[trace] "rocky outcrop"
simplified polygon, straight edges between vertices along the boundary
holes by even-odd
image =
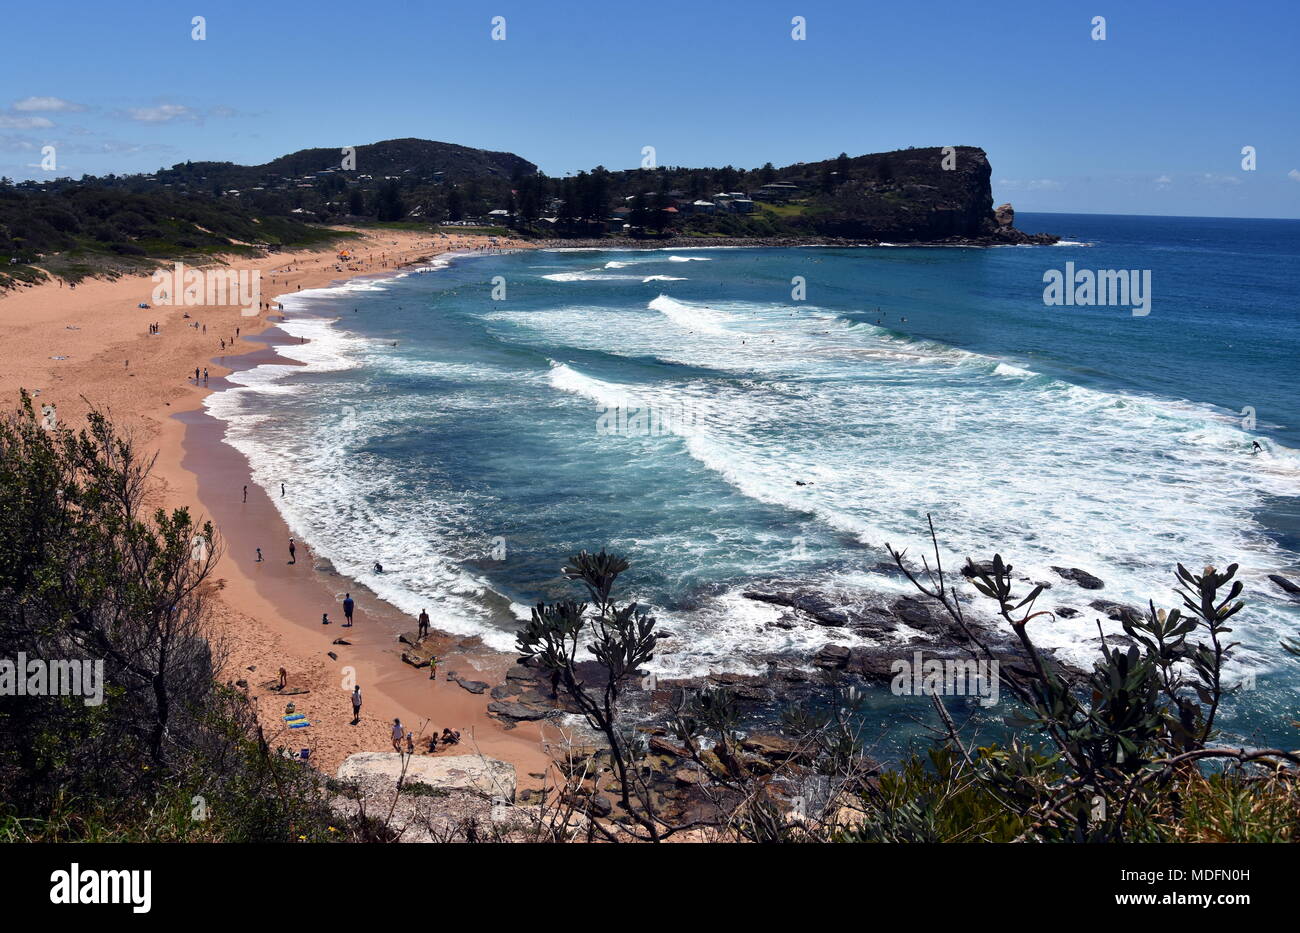
[[[1087,571],[1077,568],[1067,568],[1052,566],[1052,570],[1064,579],[1075,583],[1082,588],[1091,590],[1102,589],[1104,585],[1103,581]]]
[[[974,245],[1013,244],[1052,244],[1060,238],[1049,234],[1027,234],[1014,228],[1014,210],[1008,203],[993,209],[990,163],[985,152],[974,146],[914,148],[853,157],[842,167],[837,160],[779,169],[780,180],[800,183],[815,232],[834,236],[902,242],[945,242]],[[829,170],[836,170],[835,183],[828,187],[821,181]],[[840,168],[846,169],[846,179],[839,178]]]
[[[489,703],[488,708],[489,713],[500,718],[516,721],[536,721],[556,715],[560,712],[553,708],[547,708],[514,701],[498,700]]]
[[[338,768],[337,779],[342,782],[356,783],[366,791],[379,787],[395,788],[402,773],[404,758],[406,763],[405,784],[417,783],[439,790],[469,790],[490,798],[513,801],[516,790],[516,773],[514,767],[508,763],[478,755],[438,756],[405,755],[389,752],[359,752],[349,756]]]
[[[863,636],[876,637],[897,631],[900,625],[933,635],[941,635],[947,631],[949,623],[927,600],[908,595],[898,597],[889,602],[848,606],[814,590],[794,584],[776,582],[743,592],[746,598],[792,609],[794,613],[773,623],[782,628],[793,628],[803,620],[827,627],[848,628]]]
[[[836,627],[850,624],[850,616],[841,609],[834,607],[832,603],[824,597],[814,592],[766,592],[748,591],[743,594],[745,598],[796,609],[804,613],[813,621],[820,625]]]
[[[1141,618],[1141,612],[1136,608],[1112,601],[1099,599],[1091,602],[1090,607],[1102,613],[1109,619],[1116,621],[1135,621]]]
[[[1289,595],[1296,597],[1300,597],[1300,586],[1294,582],[1279,574],[1269,574],[1268,579]]]
[[[446,680],[456,683],[464,689],[473,694],[481,694],[488,690],[489,684],[483,681],[463,679],[456,671],[448,671],[446,675]]]

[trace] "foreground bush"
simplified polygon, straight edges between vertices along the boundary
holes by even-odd
[[[199,524],[184,510],[148,509],[150,462],[97,411],[79,433],[46,423],[24,393],[19,410],[0,422],[0,659],[103,663],[103,702],[89,706],[80,695],[0,695],[0,840],[184,840],[285,841],[334,837],[313,772],[268,748],[244,693],[215,683],[221,659],[210,629],[211,574],[221,550],[210,523]]]

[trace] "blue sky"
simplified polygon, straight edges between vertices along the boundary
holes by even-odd
[[[51,177],[39,167],[41,146],[56,145],[59,176],[147,171],[192,158],[257,163],[303,147],[355,145],[387,138],[414,136],[517,152],[554,176],[594,166],[635,167],[645,145],[654,145],[660,164],[756,166],[770,160],[777,165],[917,145],[974,145],[986,148],[993,166],[994,196],[1022,210],[1300,218],[1300,1],[1260,0],[1245,4],[1119,0],[1008,2],[808,2],[801,0],[730,2],[369,2],[61,2],[7,4],[0,75],[0,173],[15,178]],[[506,17],[506,41],[492,41],[490,20]],[[207,39],[191,39],[193,15],[206,17]],[[1106,16],[1106,40],[1092,40],[1092,18]],[[1241,169],[1244,145],[1257,152],[1256,171]],[[806,19],[806,40],[790,38],[795,15]]]

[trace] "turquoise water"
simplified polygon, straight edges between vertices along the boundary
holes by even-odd
[[[885,541],[919,551],[931,512],[949,565],[999,551],[1030,578],[1054,583],[1041,605],[1084,609],[1083,616],[1041,625],[1038,640],[1086,664],[1098,633],[1090,599],[1173,606],[1173,565],[1240,562],[1250,604],[1233,636],[1244,642],[1237,673],[1254,672],[1256,689],[1240,696],[1229,725],[1265,739],[1287,734],[1296,710],[1300,665],[1279,655],[1277,638],[1300,631],[1300,609],[1264,577],[1300,568],[1300,398],[1297,394],[1299,222],[1056,215],[1020,215],[1019,227],[1063,234],[1066,245],[1028,248],[850,248],[537,251],[458,259],[423,273],[287,295],[288,332],[310,342],[284,350],[307,367],[264,366],[234,376],[241,386],[209,401],[265,487],[289,480],[293,494],[278,502],[292,528],[344,571],[412,614],[427,606],[436,626],[509,648],[516,618],[528,603],[569,591],[556,577],[565,557],[580,548],[614,548],[632,561],[627,590],[655,608],[670,638],[656,662],[666,672],[761,669],[769,653],[810,654],[825,642],[854,643],[844,630],[775,626],[779,612],[740,595],[756,581],[800,581],[850,605],[905,591],[879,569]],[[1045,307],[1043,274],[1070,261],[1079,268],[1151,270],[1153,304],[1145,317],[1119,307]],[[1083,567],[1106,581],[1102,592],[1086,592],[1053,574],[1049,565]]]

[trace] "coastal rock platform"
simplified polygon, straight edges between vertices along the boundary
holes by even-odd
[[[391,752],[361,752],[350,755],[338,768],[337,779],[343,782],[355,782],[365,790],[376,784],[394,789],[402,774],[403,758],[406,759],[405,784],[418,783],[437,790],[469,790],[493,799],[514,800],[517,783],[515,767],[508,763],[478,755],[436,756],[405,756]]]

